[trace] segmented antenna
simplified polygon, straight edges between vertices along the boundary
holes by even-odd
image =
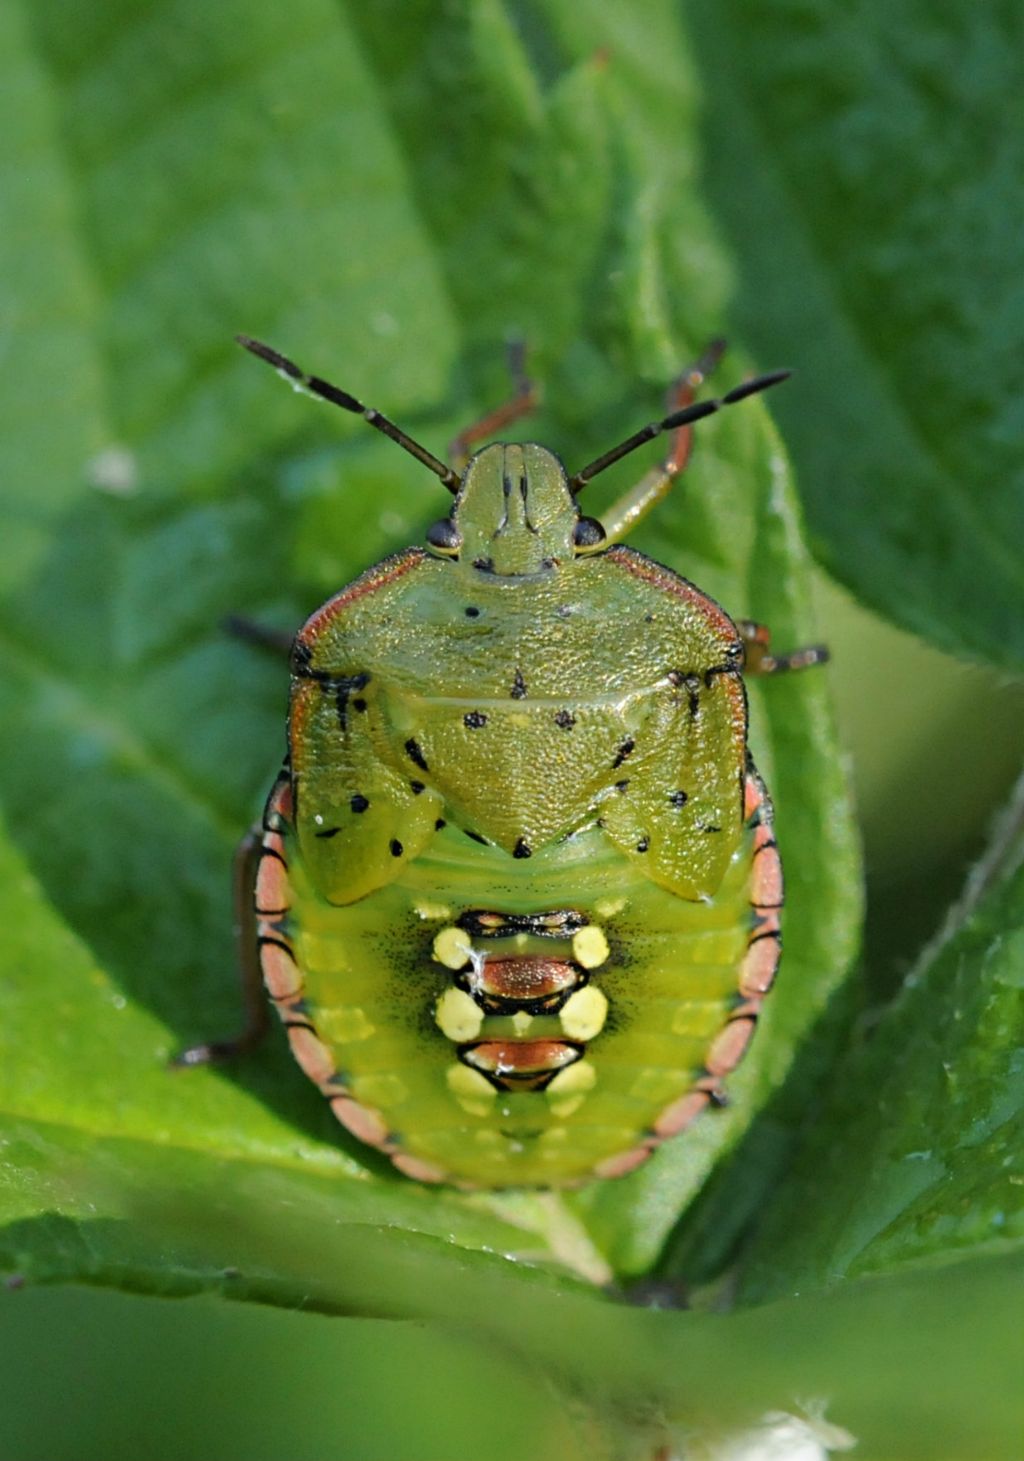
[[[790,376],[790,370],[778,370],[754,378],[734,388],[722,397],[688,405],[670,414],[660,421],[651,423],[593,461],[570,479],[570,489],[576,495],[597,475],[633,451],[660,435],[690,424],[781,382]]]
[[[372,426],[390,438],[434,473],[453,494],[459,489],[460,476],[455,470],[441,461],[381,413],[364,405],[353,396],[319,377],[305,373],[292,361],[264,343],[239,334],[236,338],[237,343],[276,369],[293,387],[361,416]]]

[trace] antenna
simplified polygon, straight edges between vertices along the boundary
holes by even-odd
[[[570,479],[570,488],[574,494],[579,493],[591,479],[633,451],[659,435],[690,424],[781,382],[792,373],[788,370],[778,370],[754,378],[734,388],[722,397],[692,404],[675,411],[659,422],[652,422],[592,462]]]
[[[292,361],[264,343],[239,334],[236,338],[237,343],[276,369],[294,388],[336,405],[347,411],[361,416],[372,426],[387,436],[412,455],[436,475],[453,494],[458,491],[460,476],[455,470],[442,462],[379,412],[364,405],[351,395],[319,377],[305,373]]]

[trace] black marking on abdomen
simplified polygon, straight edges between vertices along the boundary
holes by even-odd
[[[576,909],[555,909],[533,914],[520,914],[488,909],[475,909],[464,912],[456,921],[456,925],[473,938],[506,938],[522,933],[561,939],[569,938],[589,923],[588,916]]]
[[[635,748],[635,741],[632,737],[628,737],[620,746],[612,763],[612,769],[617,769],[629,756]]]
[[[405,742],[404,749],[411,760],[422,770],[429,771],[429,767],[425,760],[421,749],[417,742],[414,738],[410,738]]]
[[[370,675],[366,673],[349,676],[338,676],[305,668],[295,672],[302,677],[313,679],[321,685],[325,693],[331,693],[335,696],[336,710],[341,733],[347,733],[347,714],[349,698],[353,693],[363,689],[370,681]],[[357,708],[366,709],[366,703],[364,699]]]
[[[287,938],[280,938],[269,935],[261,934],[257,936],[257,947],[272,946],[279,948],[289,956],[294,963],[295,959],[294,947]]]

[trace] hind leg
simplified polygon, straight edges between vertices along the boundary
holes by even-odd
[[[737,627],[744,644],[745,656],[744,673],[748,675],[767,675],[799,670],[827,662],[830,656],[827,647],[822,645],[805,646],[781,655],[772,654],[770,648],[770,631],[765,626],[749,620],[737,621]]]

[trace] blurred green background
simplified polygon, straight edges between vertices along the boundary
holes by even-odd
[[[6,86],[0,237],[3,342],[2,795],[10,836],[4,1263],[16,1277],[0,1299],[0,1459],[122,1456],[409,1458],[631,1456],[821,1394],[868,1458],[1010,1458],[1024,1422],[1010,1387],[1020,1360],[1020,1070],[1019,808],[978,926],[965,918],[949,955],[990,998],[971,1041],[941,954],[917,971],[925,1012],[898,991],[979,859],[1020,770],[1024,586],[1021,31],[1020,7],[799,3],[642,4],[614,14],[592,0],[458,0],[454,3],[126,3],[8,2],[0,11]],[[215,616],[240,609],[289,626],[354,570],[421,534],[431,506],[413,469],[292,397],[229,346],[236,329],[264,335],[437,443],[502,391],[501,340],[514,327],[529,339],[548,402],[537,433],[576,458],[643,421],[682,357],[724,328],[735,343],[734,372],[792,364],[797,377],[770,404],[796,468],[816,570],[808,572],[790,499],[760,414],[701,440],[683,505],[666,505],[659,550],[742,613],[763,610],[782,633],[805,634],[813,596],[864,849],[867,905],[861,960],[839,1003],[827,999],[854,945],[856,871],[841,788],[799,778],[833,744],[820,688],[767,687],[754,711],[794,853],[792,979],[833,938],[836,959],[813,1013],[833,1022],[791,1070],[785,1020],[751,1101],[765,1111],[699,1157],[715,1178],[663,1267],[709,1281],[697,1302],[722,1308],[746,1271],[746,1299],[725,1331],[599,1321],[569,1284],[527,1289],[522,1311],[481,1262],[410,1270],[407,1311],[344,1274],[305,1301],[303,1266],[334,1222],[451,1236],[471,1248],[508,1252],[514,1213],[426,1208],[366,1172],[268,1057],[211,1091],[196,1145],[228,1168],[264,1156],[339,1191],[340,1216],[311,1184],[310,1247],[293,1273],[267,1240],[267,1306],[130,1293],[162,1286],[176,1294],[232,1284],[180,1255],[183,1222],[141,1210],[150,1248],[105,1246],[106,1150],[91,1186],[90,1133],[154,1143],[136,1178],[158,1180],[162,1143],[194,1119],[190,1096],[159,1096],[169,1048],[231,1014],[224,851],[250,812],[280,747],[281,677],[219,636]],[[666,1212],[646,1189],[567,1207],[597,1251],[639,1271],[646,1217],[663,1237],[690,1200],[696,1176],[665,1166]],[[963,1139],[930,1128],[870,1061],[918,1042],[947,1073]],[[942,1153],[947,1165],[929,1188],[903,1180],[910,1162]],[[135,1019],[137,1050],[74,989]],[[841,1102],[847,1083],[879,1114],[868,1136]],[[651,1392],[615,1381],[650,1343]],[[866,1199],[841,1214],[841,1152]],[[725,1207],[742,1212],[719,1248],[706,1236]],[[125,1291],[21,1284],[72,1276]],[[153,1083],[118,1092],[135,1056]],[[52,1206],[76,1228],[32,1226]]]

